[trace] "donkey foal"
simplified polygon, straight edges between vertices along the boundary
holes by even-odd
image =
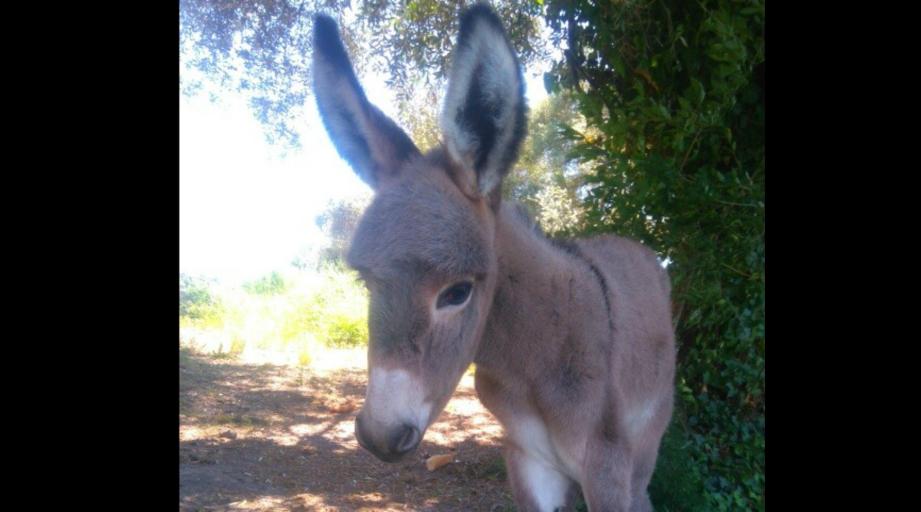
[[[412,452],[446,404],[468,365],[475,361],[477,394],[506,430],[505,456],[513,494],[521,510],[550,511],[570,506],[580,487],[590,511],[652,511],[646,489],[655,466],[659,443],[672,414],[675,353],[668,278],[652,250],[616,235],[562,242],[548,240],[513,206],[501,201],[501,183],[515,161],[526,130],[524,87],[519,64],[499,20],[488,7],[479,4],[463,13],[441,120],[443,144],[423,155],[399,127],[366,99],[331,18],[317,16],[314,31],[314,89],[321,117],[340,154],[377,193],[358,225],[347,259],[369,288],[369,383],[365,402],[355,422],[358,443],[383,461],[393,462]]]

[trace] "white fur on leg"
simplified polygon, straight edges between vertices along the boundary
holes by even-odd
[[[514,463],[520,477],[521,491],[531,496],[540,511],[551,511],[565,505],[568,491],[573,482],[579,480],[579,474],[575,456],[580,456],[572,453],[555,444],[543,422],[536,417],[522,416],[507,426],[507,432],[515,447],[514,454]]]
[[[567,492],[571,484],[567,477],[546,465],[542,460],[522,455],[519,459],[521,479],[526,491],[534,500],[540,512],[552,512],[557,508],[565,505]]]

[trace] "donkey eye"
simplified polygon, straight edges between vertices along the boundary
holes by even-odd
[[[441,293],[438,298],[436,306],[439,309],[449,305],[460,305],[466,302],[472,290],[472,283],[466,281],[464,282],[457,283]]]

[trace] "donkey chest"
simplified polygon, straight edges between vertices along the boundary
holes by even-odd
[[[553,468],[579,482],[581,462],[584,455],[581,443],[574,442],[563,433],[553,431],[545,422],[535,415],[528,415],[512,418],[504,425],[509,439],[531,459]]]
[[[575,480],[580,480],[585,440],[580,434],[577,421],[568,429],[553,429],[531,405],[531,401],[527,397],[534,392],[521,382],[513,386],[501,384],[478,370],[477,379],[477,390],[480,400],[501,423],[510,442],[525,453],[529,458],[553,468]]]

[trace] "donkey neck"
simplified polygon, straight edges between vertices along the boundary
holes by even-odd
[[[559,357],[562,346],[572,331],[579,316],[574,309],[584,291],[578,286],[584,270],[573,264],[573,259],[529,225],[528,221],[504,203],[498,211],[496,227],[496,249],[498,257],[498,269],[495,295],[475,361],[477,365],[487,371],[505,375],[527,373],[547,360]]]

